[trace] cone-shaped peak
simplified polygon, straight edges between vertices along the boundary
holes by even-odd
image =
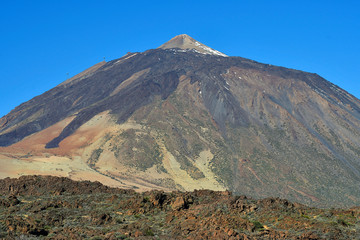
[[[181,34],[181,35],[176,36],[170,40],[159,47],[160,48],[165,49],[178,48],[186,50],[188,49],[192,49],[203,54],[208,54],[217,55],[225,57],[227,57],[228,56],[224,54],[205,45],[197,41],[191,37],[185,34]]]

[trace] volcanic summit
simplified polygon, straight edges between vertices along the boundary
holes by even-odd
[[[229,189],[235,193],[256,197],[280,197],[316,206],[348,206],[360,204],[360,193],[358,189],[360,182],[360,100],[316,74],[265,64],[239,57],[228,56],[201,43],[183,34],[175,37],[158,48],[140,52],[129,53],[119,59],[99,63],[50,90],[20,105],[0,119],[0,177],[35,174],[63,176],[78,180],[99,181],[107,185],[135,189],[142,191],[152,189],[167,190],[187,190],[201,189],[222,190]]]

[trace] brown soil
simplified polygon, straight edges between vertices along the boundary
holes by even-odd
[[[79,182],[64,178],[45,176],[24,176],[17,179],[7,178],[0,181],[0,238],[11,239],[30,239],[34,238],[53,239],[230,239],[359,239],[360,209],[354,208],[346,210],[336,209],[321,209],[311,208],[279,198],[268,198],[260,200],[250,199],[244,196],[234,196],[228,191],[196,190],[192,192],[178,192],[166,193],[162,191],[154,191],[139,193],[134,191],[108,187],[96,182],[83,181]]]

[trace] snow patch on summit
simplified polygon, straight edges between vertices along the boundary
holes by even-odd
[[[200,42],[195,42],[195,45],[203,49],[209,53],[207,54],[220,55],[218,56],[228,57],[228,56],[218,51],[206,46],[199,43]]]
[[[166,49],[181,49],[183,53],[183,51],[194,51],[203,54],[215,55],[224,57],[228,57],[228,56],[203,44],[197,41],[191,37],[185,34],[181,34],[173,38],[169,41],[160,46],[159,48]]]

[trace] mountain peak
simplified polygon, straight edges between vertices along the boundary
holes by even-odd
[[[176,36],[170,40],[159,47],[159,48],[163,49],[167,49],[178,48],[185,50],[194,50],[200,53],[205,54],[217,55],[220,56],[226,57],[228,56],[224,54],[205,45],[197,41],[188,35],[186,34],[182,34]]]

